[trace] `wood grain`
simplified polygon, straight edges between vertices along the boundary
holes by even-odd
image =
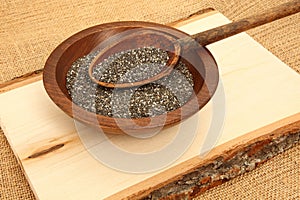
[[[287,125],[297,118],[288,118],[271,127],[267,125],[300,112],[300,79],[299,75],[247,35],[243,33],[207,46],[215,57],[218,64],[225,93],[226,107],[226,116],[223,129],[212,150],[209,154],[203,152],[205,138],[209,138],[208,135],[213,109],[212,103],[208,103],[197,115],[197,120],[202,126],[198,127],[196,136],[191,145],[187,150],[176,162],[164,169],[150,173],[134,174],[117,171],[97,161],[83,145],[78,135],[73,119],[64,114],[49,98],[44,89],[42,81],[38,81],[4,93],[0,94],[0,122],[6,136],[16,155],[22,164],[27,177],[34,191],[39,199],[100,199],[117,197],[123,198],[140,195],[145,191],[149,193],[164,186],[177,178],[214,158],[222,155],[223,150],[230,156],[231,149],[243,150],[243,145],[249,145],[253,142],[281,135],[280,130],[273,135],[269,135],[274,128]],[[124,150],[145,153],[160,149],[175,137],[178,131],[184,124],[180,123],[176,126],[166,130],[149,140],[139,140],[123,135],[110,136],[108,140]],[[191,35],[229,22],[224,16],[218,13],[196,20],[191,20],[191,23],[184,23],[177,28]],[[86,132],[92,143],[97,136],[97,132],[89,127],[79,127]],[[196,127],[191,118],[184,122],[187,127]],[[187,134],[190,129],[186,129]],[[267,128],[259,129],[266,126]]]

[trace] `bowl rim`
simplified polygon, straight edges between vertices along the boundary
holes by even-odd
[[[76,42],[92,34],[108,29],[119,27],[137,26],[158,27],[166,28],[188,36],[190,35],[172,27],[151,22],[137,21],[123,21],[121,22],[113,22],[97,25],[83,30],[71,36],[58,45],[52,52],[46,61],[43,72],[43,81],[44,87],[48,95],[57,106],[69,116],[86,124],[103,130],[104,132],[118,134],[126,133],[126,131],[132,131],[136,133],[143,131],[146,129],[153,129],[161,127],[169,127],[177,124],[191,116],[197,112],[207,104],[215,92],[219,81],[219,72],[217,64],[211,52],[205,47],[203,47],[203,53],[207,54],[201,57],[203,62],[210,65],[207,68],[205,65],[205,76],[203,85],[198,93],[192,97],[189,101],[179,108],[167,113],[167,120],[163,123],[148,125],[150,119],[160,121],[164,119],[164,115],[158,115],[153,117],[137,118],[132,119],[130,118],[118,118],[118,123],[123,123],[122,128],[119,127],[115,120],[115,118],[101,115],[90,112],[73,103],[65,94],[61,89],[57,80],[56,79],[56,66],[64,52]],[[207,98],[203,99],[203,95],[207,91],[211,93]],[[199,106],[195,106],[195,100]],[[184,114],[181,113],[184,108]]]

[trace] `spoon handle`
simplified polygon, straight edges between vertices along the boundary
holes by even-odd
[[[296,13],[300,12],[300,0],[294,0],[283,4],[266,11],[266,12],[260,14],[256,14],[228,24],[211,29],[191,36],[199,43],[204,46],[218,41],[229,37],[239,33],[250,29],[279,19]]]

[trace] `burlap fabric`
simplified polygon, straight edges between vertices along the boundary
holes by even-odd
[[[203,8],[212,7],[220,11],[229,18],[233,20],[258,12],[287,1],[269,0],[265,1],[255,0],[250,1],[230,0],[177,0],[173,1],[149,0],[142,0],[136,1],[132,0],[122,1],[114,0],[96,1],[92,0],[88,1],[80,0],[76,1],[44,0],[20,1],[1,1],[0,10],[0,83],[7,81],[26,73],[42,68],[47,57],[58,44],[71,35],[87,27],[106,22],[125,20],[135,20],[152,21],[160,23],[168,23],[187,16]],[[300,144],[274,158],[255,170],[232,180],[203,194],[198,198],[209,199],[299,199],[300,174],[299,170],[300,156]],[[300,71],[300,35],[300,13],[255,29],[247,32],[255,39],[274,54],[298,72]],[[34,199],[33,195],[19,165],[4,136],[0,130],[0,199]]]

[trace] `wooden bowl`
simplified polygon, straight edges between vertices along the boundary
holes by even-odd
[[[219,77],[217,65],[213,57],[205,47],[200,47],[190,51],[182,52],[182,61],[186,64],[193,76],[194,82],[194,94],[188,102],[178,109],[168,112],[167,115],[161,115],[153,117],[130,119],[109,117],[89,112],[73,103],[71,98],[66,88],[66,76],[70,67],[75,60],[88,54],[93,50],[103,41],[107,38],[127,30],[131,31],[140,28],[153,28],[161,30],[171,35],[175,38],[182,38],[190,36],[178,30],[170,27],[154,23],[146,22],[116,22],[111,23],[103,24],[86,29],[72,36],[59,45],[51,54],[47,60],[44,68],[43,77],[44,86],[48,94],[55,104],[67,114],[72,117],[86,124],[100,129],[107,133],[115,134],[132,133],[144,133],[175,125],[191,116],[200,110],[211,98],[217,88]],[[155,42],[159,44],[168,45],[168,42],[160,41],[158,37]],[[119,48],[113,48],[116,50]]]

